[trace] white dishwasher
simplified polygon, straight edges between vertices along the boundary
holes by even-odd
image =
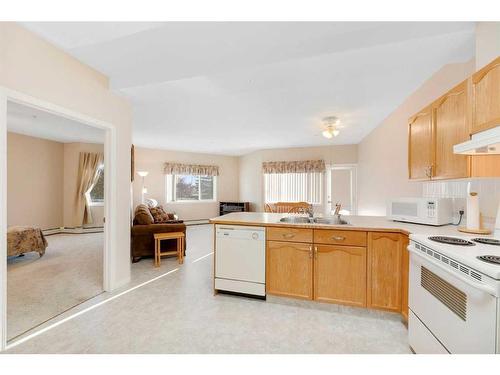
[[[265,295],[265,227],[260,227],[225,225],[216,225],[215,272],[215,290],[247,294],[264,297]]]

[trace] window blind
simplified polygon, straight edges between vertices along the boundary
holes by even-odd
[[[297,202],[301,201],[313,204],[321,204],[322,198],[323,173],[314,172],[308,173],[282,173],[264,174],[265,196],[265,203],[288,202]]]

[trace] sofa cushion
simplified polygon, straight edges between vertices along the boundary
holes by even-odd
[[[141,204],[136,207],[134,218],[134,224],[143,225],[150,225],[154,223],[155,222],[153,217],[148,207],[144,204]]]
[[[154,223],[156,224],[161,223],[166,223],[170,222],[175,219],[175,215],[173,213],[169,213],[165,212],[165,211],[161,205],[158,205],[160,206],[148,208],[151,214],[154,219]]]

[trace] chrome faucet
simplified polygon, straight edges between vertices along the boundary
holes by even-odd
[[[307,209],[307,213],[310,218],[313,218],[314,216],[314,211],[312,205]]]
[[[340,217],[341,204],[340,203],[336,203],[335,207],[334,214],[335,215]]]

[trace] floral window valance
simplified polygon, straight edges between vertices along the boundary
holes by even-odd
[[[262,165],[264,174],[291,173],[309,173],[316,172],[321,173],[325,171],[326,169],[324,160],[306,160],[304,161],[287,161],[265,162],[264,161]]]
[[[166,162],[164,166],[164,173],[174,175],[190,175],[213,176],[219,176],[219,166],[208,165],[186,164]]]

